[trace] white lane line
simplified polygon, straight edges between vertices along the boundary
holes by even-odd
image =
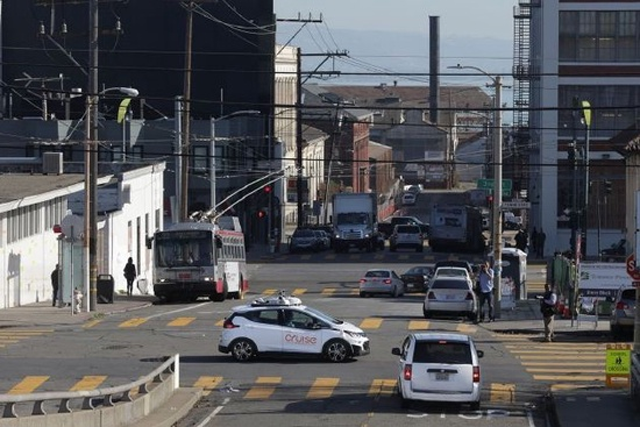
[[[146,317],[146,319],[152,319],[158,317],[160,317],[191,310],[199,308],[213,303],[211,302],[205,302],[196,305],[170,311],[168,312],[160,313]]]
[[[223,401],[222,405],[221,405],[217,407],[212,411],[210,415],[209,415],[199,424],[195,427],[203,427],[215,417],[224,407],[230,400],[230,398],[225,398]]]

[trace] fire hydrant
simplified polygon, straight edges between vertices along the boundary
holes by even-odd
[[[74,291],[73,298],[73,313],[76,314],[80,313],[81,311],[83,297],[83,293],[79,289],[75,289]]]

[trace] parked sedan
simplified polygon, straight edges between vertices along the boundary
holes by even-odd
[[[622,286],[617,292],[613,305],[613,309],[610,318],[610,330],[615,340],[621,338],[625,333],[632,334],[634,329],[634,323],[637,309],[636,304],[636,289],[629,286]]]
[[[464,315],[471,320],[475,320],[477,316],[478,305],[477,298],[467,278],[463,277],[455,277],[441,276],[433,279],[430,284],[424,301],[423,312],[425,318],[431,318],[434,314],[455,315]]]
[[[405,285],[407,292],[412,291],[418,292],[422,292],[426,291],[429,278],[433,271],[431,267],[425,266],[416,266],[411,268],[404,273],[400,276]]]
[[[397,389],[402,401],[402,407],[406,408],[414,401],[428,401],[466,403],[470,404],[472,411],[480,408],[482,384],[482,378],[479,360],[483,355],[483,351],[477,349],[472,338],[465,334],[429,332],[409,334],[404,340],[401,347],[392,348],[392,354],[399,356],[397,367],[398,376]]]
[[[361,298],[375,294],[386,294],[392,297],[398,297],[405,294],[405,286],[402,280],[393,269],[373,269],[367,271],[364,276],[360,279],[359,286],[359,294]]]
[[[304,251],[310,251],[317,252],[321,250],[323,245],[322,243],[316,235],[313,230],[309,229],[296,229],[293,234],[290,242],[289,251],[291,253],[299,252]]]

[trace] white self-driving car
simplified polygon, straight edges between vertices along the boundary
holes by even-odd
[[[281,293],[278,297],[260,298],[247,305],[234,307],[230,316],[225,319],[218,347],[221,353],[230,353],[235,360],[242,362],[248,361],[259,355],[268,354],[307,355],[320,356],[332,362],[343,362],[355,357],[369,354],[370,350],[368,337],[361,329],[350,323],[335,318],[322,312],[302,304],[299,298],[289,297]]]

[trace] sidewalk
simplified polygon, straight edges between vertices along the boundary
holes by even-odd
[[[72,314],[71,306],[59,307],[51,307],[51,301],[47,301],[16,307],[0,310],[0,329],[21,327],[24,328],[43,328],[64,325],[71,325],[80,324],[92,319],[101,317],[112,314],[130,311],[149,306],[156,300],[156,296],[146,295],[136,295],[132,296],[114,295],[114,302],[111,304],[96,304],[95,311],[89,312],[82,312],[78,314]]]

